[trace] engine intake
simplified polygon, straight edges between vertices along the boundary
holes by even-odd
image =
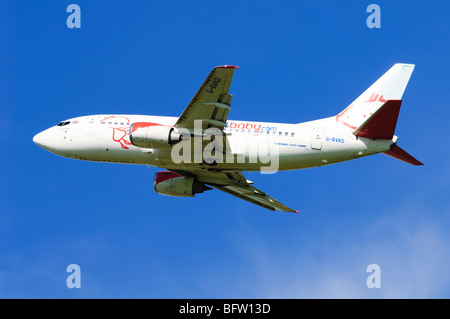
[[[145,148],[150,148],[167,147],[175,144],[181,141],[183,137],[175,128],[155,123],[145,122],[136,122],[131,125],[129,133],[130,138],[130,142],[135,146]]]
[[[155,174],[154,181],[154,190],[159,194],[171,196],[193,197],[197,194],[211,189],[213,189],[198,181],[193,177],[187,177],[168,171],[163,171]]]

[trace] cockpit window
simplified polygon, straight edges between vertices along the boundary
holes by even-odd
[[[58,123],[57,126],[64,126],[70,124],[70,121],[65,121]]]

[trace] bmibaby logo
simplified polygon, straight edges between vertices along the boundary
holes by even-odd
[[[133,145],[128,141],[129,137],[129,129],[130,121],[127,117],[117,116],[109,116],[100,121],[101,124],[107,124],[109,128],[113,129],[112,137],[113,141],[119,143],[123,149],[129,149],[127,145]]]
[[[228,121],[225,126],[231,129],[243,129],[252,130],[254,131],[254,135],[258,135],[259,132],[261,128],[261,124],[245,123],[238,123],[230,121]]]
[[[274,126],[262,126],[261,123],[257,123],[241,122],[239,123],[231,121],[228,121],[225,127],[232,129],[248,130],[252,131],[253,135],[259,135],[260,131],[265,131],[276,132],[278,127]]]

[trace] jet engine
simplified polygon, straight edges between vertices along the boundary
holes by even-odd
[[[159,194],[173,196],[194,197],[198,193],[203,193],[204,191],[213,189],[198,181],[193,177],[187,177],[168,171],[163,171],[155,174],[154,181],[154,190]]]
[[[145,148],[155,148],[173,145],[181,141],[183,137],[175,128],[155,123],[143,122],[136,122],[131,125],[129,133],[130,138],[130,142],[135,146]]]

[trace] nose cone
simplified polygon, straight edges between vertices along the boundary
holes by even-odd
[[[37,134],[33,137],[33,142],[37,145],[51,152],[55,152],[59,150],[61,146],[61,142],[58,137],[58,132],[55,132],[54,128],[50,128]]]
[[[45,141],[44,143],[45,138],[43,132],[41,132],[37,134],[33,137],[33,142],[37,145],[41,147],[45,148],[44,145]]]

